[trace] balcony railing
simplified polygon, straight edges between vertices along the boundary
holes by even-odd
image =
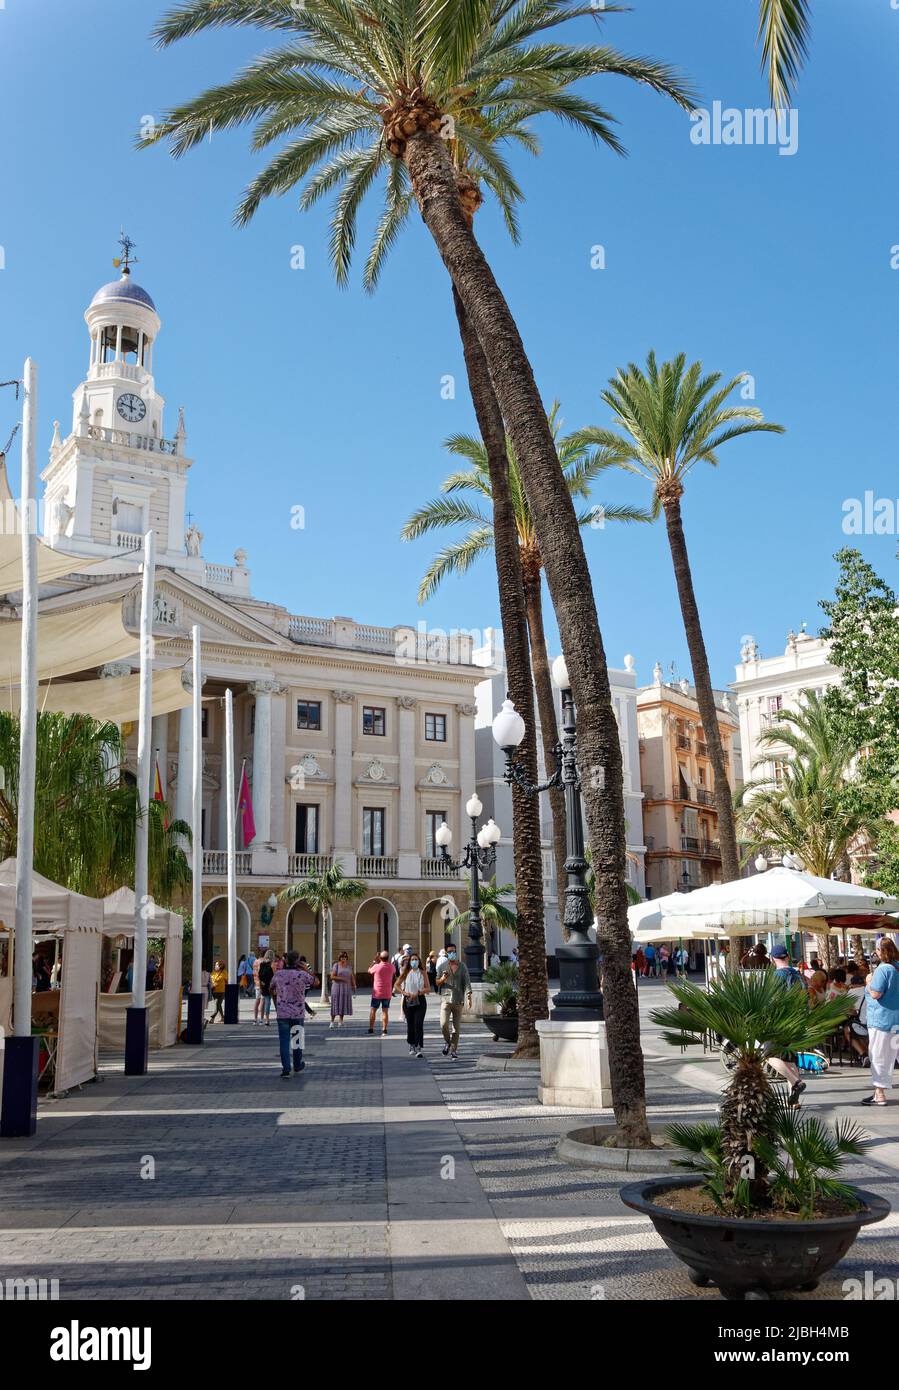
[[[681,835],[681,850],[687,852],[698,852],[700,848],[700,842],[699,838]]]
[[[695,798],[699,805],[710,806],[714,805],[714,797],[712,792],[705,788],[698,788],[695,793]]]
[[[379,878],[397,878],[398,862],[397,857],[373,856],[361,856],[357,862],[357,876],[364,879]]]
[[[177,455],[179,451],[179,441],[163,439],[153,436],[99,426],[89,425],[86,436],[92,440],[135,449],[169,455]]]
[[[690,788],[679,784],[674,784],[672,788],[672,798],[677,801],[684,801],[688,802],[694,799]]]
[[[227,876],[227,852],[223,850],[203,850],[203,875]],[[240,876],[245,876],[251,874],[251,855],[249,851],[241,851],[236,853],[236,873]]]
[[[427,858],[423,857],[420,862],[421,878],[454,878],[458,876],[458,871],[452,865],[442,858]]]
[[[332,866],[333,857],[329,855],[305,852],[288,854],[288,876],[292,878],[301,878],[314,876],[323,873]]]
[[[117,530],[113,530],[111,537],[111,544],[118,549],[132,551],[141,551],[143,544],[143,537],[139,534]]]
[[[686,735],[678,734],[676,738],[677,747],[681,749],[690,750],[691,746],[691,741],[690,737]]]
[[[706,857],[721,859],[721,852],[720,841],[709,839],[703,839],[701,843],[701,854]]]

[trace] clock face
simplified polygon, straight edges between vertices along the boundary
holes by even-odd
[[[125,393],[117,398],[117,409],[119,413],[127,422],[134,423],[142,421],[146,414],[146,404],[141,397],[133,393]]]

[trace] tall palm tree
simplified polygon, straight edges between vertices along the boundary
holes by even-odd
[[[279,895],[282,900],[292,902],[303,902],[311,908],[317,921],[321,923],[321,1002],[325,1002],[328,996],[328,976],[329,942],[333,947],[333,909],[336,904],[353,902],[364,896],[367,891],[367,885],[364,881],[347,877],[343,873],[342,862],[339,858],[325,869],[285,888]]]
[[[533,725],[531,683],[524,675],[526,632],[503,467],[506,420],[531,500],[579,712],[581,750],[585,766],[604,769],[605,778],[591,778],[584,800],[588,824],[601,863],[602,920],[611,979],[606,1022],[618,1089],[615,1115],[636,1140],[648,1144],[638,1018],[631,985],[623,881],[625,830],[620,754],[601,635],[574,508],[561,476],[539,393],[513,317],[473,234],[481,180],[497,193],[510,227],[520,193],[483,120],[485,110],[518,141],[534,147],[526,122],[530,114],[549,113],[619,150],[608,113],[569,88],[582,78],[612,72],[641,82],[689,107],[693,98],[671,69],[648,60],[628,58],[605,46],[533,42],[545,31],[576,18],[602,18],[595,6],[561,0],[367,0],[363,7],[340,0],[189,0],[165,16],[155,33],[162,46],[209,28],[247,25],[291,35],[296,41],[256,62],[235,80],[173,110],[145,144],[169,138],[178,156],[216,130],[256,121],[255,145],[261,150],[282,137],[294,137],[253,182],[239,208],[238,221],[248,221],[264,198],[303,183],[303,207],[338,189],[332,245],[337,270],[346,265],[354,243],[356,214],[366,194],[384,174],[387,198],[369,265],[376,268],[415,201],[450,274],[478,427],[489,448],[495,508],[495,541],[510,689],[530,731]],[[529,998],[545,994],[537,951],[543,923],[526,923],[524,908],[540,899],[537,809],[516,785],[513,789],[513,819],[530,833],[515,838],[522,947],[520,1052],[537,1042],[528,1024]],[[536,773],[532,732],[522,758],[530,776]]]
[[[51,880],[87,896],[102,897],[123,885],[134,886],[137,787],[110,770],[122,764],[123,748],[118,726],[84,716],[42,712],[37,718],[34,869]],[[190,843],[190,826],[178,820],[168,823],[165,802],[149,802],[149,890],[158,902],[169,902],[190,883],[190,864],[182,846]],[[0,713],[0,764],[5,772],[5,785],[0,794],[0,859],[16,855],[19,772],[19,720],[8,713]]]
[[[479,884],[480,909],[482,922],[490,929],[489,936],[485,943],[485,953],[489,962],[490,949],[494,935],[503,929],[518,936],[518,920],[516,912],[505,905],[501,900],[514,894],[516,886],[511,883],[497,886],[495,874],[491,879]],[[446,931],[461,930],[467,927],[470,913],[466,910],[452,918],[446,925]]]
[[[709,666],[681,516],[681,502],[687,477],[697,461],[717,465],[717,452],[726,441],[758,431],[783,433],[781,426],[765,422],[761,410],[744,404],[726,405],[729,396],[741,382],[740,376],[722,384],[721,373],[705,373],[700,361],[687,366],[685,353],[660,366],[651,350],[645,372],[633,363],[618,372],[601,394],[621,431],[595,427],[582,432],[582,440],[600,446],[606,466],[614,465],[651,483],[653,515],[664,514],[698,703],[714,777],[714,792],[725,882],[740,877],[740,867],[731,790],[721,739]]]
[[[441,485],[441,495],[415,511],[401,532],[403,540],[413,540],[435,531],[463,526],[465,534],[442,549],[430,564],[419,586],[418,599],[422,604],[432,597],[446,576],[465,573],[476,560],[494,548],[494,518],[458,494],[468,493],[492,503],[491,471],[485,441],[471,435],[454,435],[444,443],[449,453],[465,461],[469,467],[451,474]],[[522,571],[531,658],[546,768],[552,770],[558,735],[553,689],[543,621],[542,560],[533,517],[521,479],[521,474],[511,441],[506,438],[506,460],[513,516]],[[572,497],[588,500],[592,480],[604,466],[600,458],[575,435],[562,436],[558,400],[550,410],[549,419],[562,471]],[[559,787],[550,791],[556,876],[560,898],[565,885],[566,837],[564,795]],[[651,516],[644,509],[621,505],[588,506],[577,512],[580,527],[595,526],[598,520],[649,521]]]
[[[809,872],[825,879],[838,874],[845,877],[850,848],[870,826],[852,791],[852,767],[858,752],[834,717],[827,702],[807,690],[800,708],[784,711],[760,734],[759,745],[764,754],[756,759],[752,771],[759,772],[773,755],[782,763],[782,777],[773,783],[769,775],[748,780],[736,796],[737,821],[745,841],[747,854],[794,853]],[[837,954],[833,937],[817,936],[819,957],[829,964]]]
[[[383,172],[388,194],[376,244],[390,247],[414,198],[451,277],[479,429],[493,441],[491,460],[501,460],[502,420],[507,422],[534,512],[579,716],[580,745],[584,766],[604,769],[604,778],[590,777],[584,798],[588,826],[597,857],[608,992],[607,1033],[618,1091],[614,1105],[620,1129],[636,1142],[649,1143],[636,1006],[631,987],[624,879],[625,824],[620,755],[603,644],[575,512],[561,477],[541,401],[516,323],[473,234],[473,211],[461,195],[451,145],[462,133],[494,180],[502,164],[483,137],[478,118],[486,105],[510,117],[512,111],[548,111],[616,147],[608,113],[566,89],[581,78],[610,71],[636,79],[690,107],[691,96],[672,71],[659,64],[620,56],[606,47],[535,43],[541,33],[574,18],[602,18],[596,7],[572,0],[365,0],[364,6],[331,0],[186,0],[163,18],[155,33],[161,46],[210,28],[247,25],[288,35],[298,41],[257,61],[239,79],[172,110],[149,142],[171,137],[174,154],[182,154],[215,130],[257,120],[256,145],[261,149],[283,136],[296,136],[250,186],[238,216],[247,221],[263,198],[306,181],[306,199],[335,190],[354,233],[356,210]],[[771,0],[772,11],[762,31],[776,71],[789,78],[798,22],[789,10],[805,0]],[[515,582],[508,521],[502,541],[497,527],[496,546],[502,578]],[[521,791],[513,788],[513,807],[525,815]],[[502,504],[502,478],[495,477],[494,500]],[[505,638],[522,644],[521,622]]]

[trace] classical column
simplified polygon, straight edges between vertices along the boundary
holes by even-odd
[[[192,807],[192,782],[191,775],[193,751],[192,712],[189,706],[179,710],[178,764],[177,769],[175,819],[190,822]],[[187,689],[191,688],[190,676],[185,671],[182,675],[182,683]]]
[[[130,662],[111,662],[100,667],[99,672],[100,679],[118,679],[132,675],[132,670]],[[110,781],[117,781],[120,775],[121,767],[111,749],[107,747],[104,754]]]
[[[227,846],[228,815],[227,810],[227,745],[224,716],[224,707],[221,703],[221,732],[220,783],[218,803],[217,828],[217,849],[224,851]]]
[[[417,810],[418,802],[415,773],[416,766],[415,755],[417,741],[416,714],[417,702],[414,697],[404,695],[397,697],[398,717],[399,770],[398,849],[398,873],[400,878],[419,878],[421,851],[419,845],[418,815]]]
[[[271,842],[272,776],[272,695],[281,693],[283,688],[273,679],[264,679],[249,685],[249,691],[255,698],[253,756],[252,801],[256,833],[252,846],[258,848]]]
[[[270,831],[272,842],[287,849],[290,831],[285,829],[286,780],[284,775],[287,734],[287,686],[279,685],[271,699],[271,725],[272,773]],[[290,849],[294,845],[291,838]]]
[[[464,703],[456,705],[458,720],[459,774],[461,802],[465,803],[475,791],[476,768],[475,763],[475,741],[474,718],[476,711],[476,705]]]
[[[355,873],[355,848],[353,840],[352,813],[352,757],[353,739],[354,693],[346,690],[335,690],[334,737],[335,765],[333,853],[342,860],[345,873]]]

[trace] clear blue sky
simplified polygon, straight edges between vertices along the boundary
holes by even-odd
[[[248,550],[255,593],[303,613],[481,629],[499,622],[493,570],[489,560],[419,610],[414,595],[432,544],[399,545],[400,524],[449,471],[440,443],[473,423],[445,273],[420,223],[409,225],[375,297],[335,289],[327,262],[326,212],[301,217],[293,194],[264,207],[248,230],[231,227],[232,208],[258,164],[244,132],[217,137],[178,163],[161,150],[137,153],[132,144],[141,120],[225,77],[273,38],[248,32],[202,36],[160,54],[147,40],[163,0],[7,0],[0,14],[3,186],[0,213],[0,380],[17,374],[27,353],[41,365],[41,465],[55,416],[68,425],[71,392],[87,368],[84,308],[111,271],[121,223],[139,245],[136,278],[153,294],[164,322],[154,366],[173,429],[184,404],[194,465],[188,494],[210,559],[227,562],[238,545]],[[728,374],[753,373],[759,406],[789,432],[727,445],[720,469],[696,472],[685,500],[685,523],[715,681],[731,680],[741,635],[753,632],[766,655],[782,649],[788,628],[821,623],[816,601],[832,591],[845,497],[897,497],[897,272],[889,264],[899,227],[894,141],[899,14],[887,0],[816,3],[813,52],[800,88],[800,152],[785,158],[772,148],[695,146],[688,118],[662,99],[615,78],[594,84],[595,95],[618,116],[630,158],[620,159],[547,122],[542,157],[515,159],[527,195],[522,246],[513,249],[492,210],[479,216],[479,232],[520,325],[546,401],[560,397],[567,428],[606,421],[598,390],[620,364],[681,350]],[[634,0],[634,13],[608,17],[605,41],[677,64],[698,84],[706,105],[761,106],[768,101],[755,47],[756,0]],[[610,527],[586,535],[606,648],[614,665],[630,651],[645,682],[656,658],[686,674],[688,663],[663,529]],[[895,536],[856,541],[880,573],[895,582]],[[596,501],[641,497],[640,484],[621,475],[598,490]],[[0,393],[0,435],[17,418],[10,392]],[[589,267],[594,244],[606,247],[607,270]],[[441,400],[441,377],[457,378],[456,400]],[[305,246],[306,270],[291,270],[291,246]],[[305,508],[305,530],[290,529],[294,506]]]

